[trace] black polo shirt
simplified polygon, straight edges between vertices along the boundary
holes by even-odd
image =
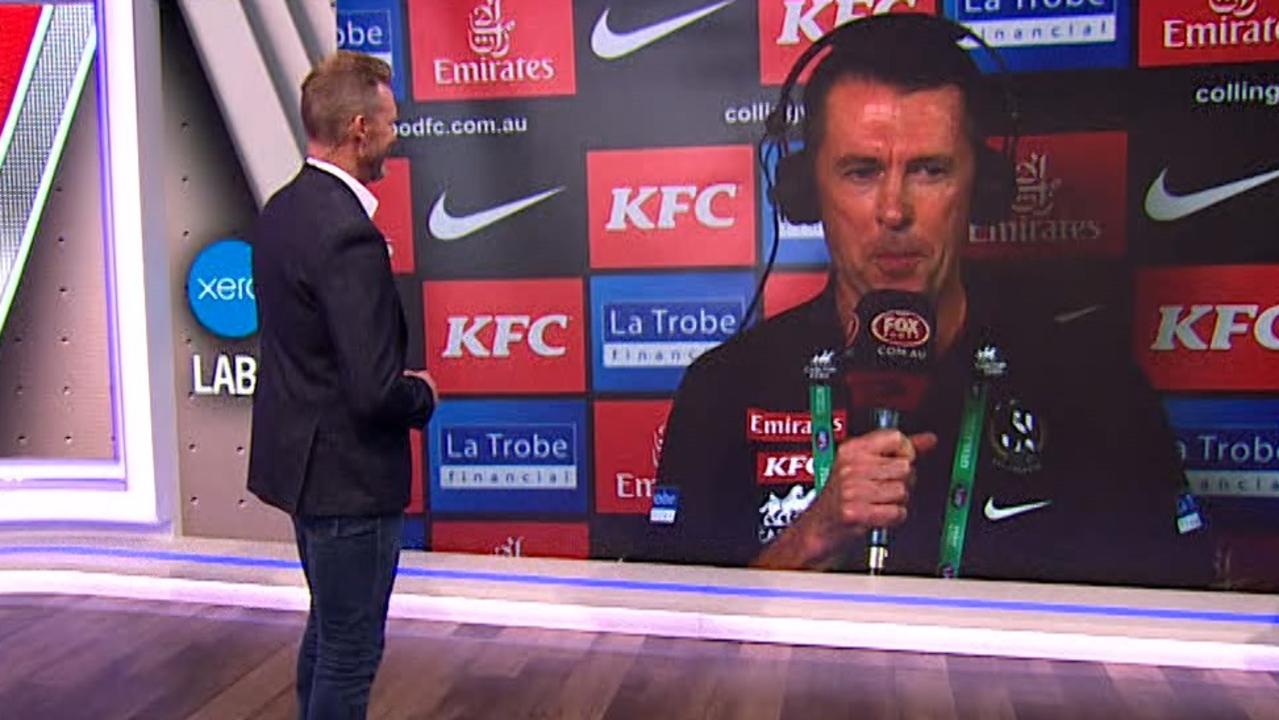
[[[1008,363],[1006,375],[992,386],[986,411],[960,576],[978,578],[1204,587],[1213,579],[1212,546],[1205,532],[1178,533],[1175,501],[1186,485],[1160,402],[1131,358],[1125,325],[1099,306],[1049,314],[1018,297],[1003,297],[969,284],[967,322],[957,341],[933,362],[922,403],[901,419],[904,432],[937,432],[940,445],[920,460],[906,522],[891,531],[888,574],[936,575],[946,500],[965,393],[971,384],[973,355],[980,345],[994,343]],[[831,283],[818,298],[762,323],[698,358],[683,378],[670,414],[658,476],[659,484],[678,492],[674,522],[650,522],[639,559],[745,567],[801,514],[815,496],[811,473],[806,364],[815,353],[843,347]],[[849,406],[848,395],[835,385],[836,432],[857,435],[870,429],[866,410]],[[857,543],[840,566],[853,572],[865,570],[865,543]]]

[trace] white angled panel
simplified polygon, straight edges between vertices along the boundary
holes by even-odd
[[[291,129],[290,118],[298,113],[294,107],[286,108],[277,94],[268,65],[270,59],[258,46],[253,27],[239,2],[209,2],[205,0],[181,0],[181,8],[238,154],[239,159],[259,206],[298,171],[302,161],[302,151]]]

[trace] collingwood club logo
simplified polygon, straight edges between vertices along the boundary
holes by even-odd
[[[1026,407],[1019,399],[1007,398],[998,402],[992,410],[989,427],[989,440],[994,456],[992,460],[996,466],[1020,474],[1028,474],[1042,469],[1042,457],[1046,436],[1044,425],[1039,414]]]

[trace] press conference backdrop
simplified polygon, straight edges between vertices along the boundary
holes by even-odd
[[[339,46],[380,56],[392,65],[400,107],[399,144],[376,191],[382,203],[375,219],[385,233],[415,339],[409,362],[432,369],[446,398],[416,447],[410,543],[439,550],[594,558],[625,557],[645,527],[671,397],[689,361],[735,333],[774,242],[781,242],[763,304],[769,317],[818,293],[828,262],[819,227],[774,226],[753,146],[789,65],[811,42],[837,25],[880,12],[938,13],[967,24],[1003,52],[1024,113],[1013,216],[1004,224],[972,227],[964,253],[970,266],[1012,277],[1065,311],[1105,306],[1132,320],[1124,334],[1165,401],[1190,482],[1219,535],[1223,587],[1279,587],[1279,567],[1266,560],[1279,546],[1279,242],[1274,227],[1279,191],[1279,0],[540,0],[338,0]],[[229,365],[196,380],[229,389],[248,382],[248,373]],[[213,299],[243,301],[243,289],[225,285]],[[495,487],[468,477],[508,477]]]

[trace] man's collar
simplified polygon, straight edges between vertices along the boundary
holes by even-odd
[[[331,174],[348,186],[355,196],[368,216],[372,218],[379,204],[377,199],[369,189],[340,167],[328,162],[311,157],[306,157],[306,163],[317,169]]]

